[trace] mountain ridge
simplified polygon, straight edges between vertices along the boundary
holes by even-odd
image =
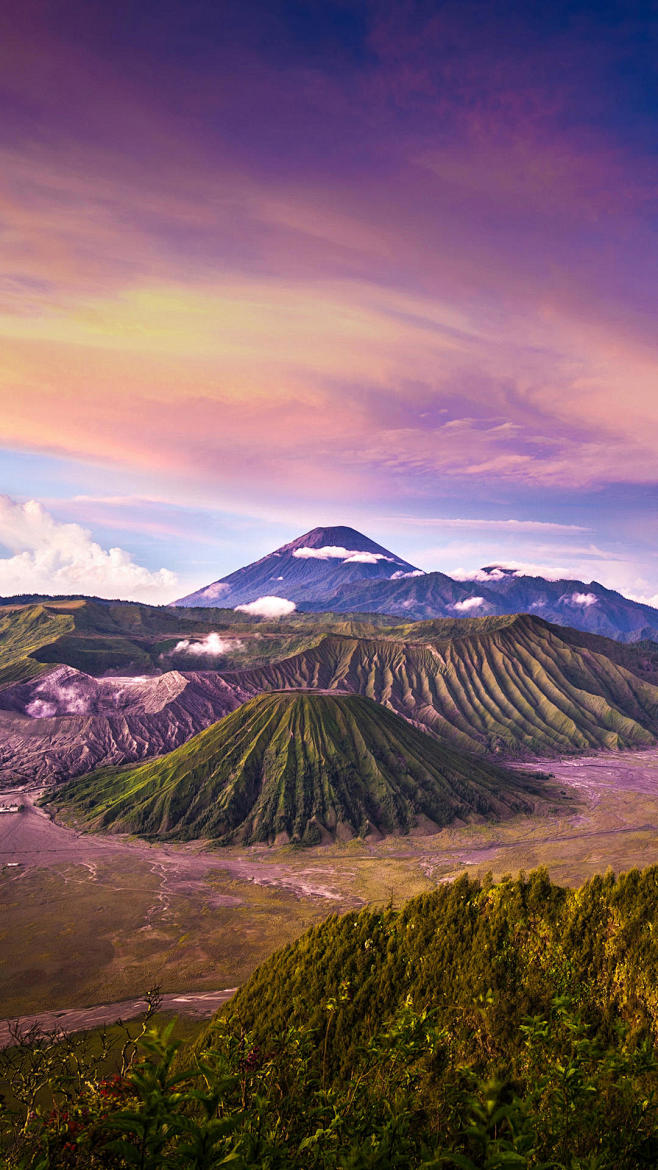
[[[552,625],[533,615],[438,619],[390,625],[298,615],[282,623],[243,618],[225,611],[193,610],[226,622],[226,638],[233,638],[226,660],[232,668],[205,659],[188,651],[160,653],[159,619],[165,616],[166,646],[176,645],[168,630],[177,613],[138,608],[120,613],[140,630],[154,628],[145,641],[127,640],[119,629],[117,660],[110,635],[101,636],[102,652],[98,655],[93,613],[84,616],[81,647],[68,631],[62,640],[58,614],[36,618],[26,610],[9,640],[9,679],[0,677],[0,777],[5,780],[58,782],[100,766],[124,764],[170,750],[253,696],[273,690],[314,688],[359,694],[378,701],[428,733],[466,751],[503,758],[653,746],[658,735],[658,648],[652,643],[643,648]],[[117,661],[131,663],[139,652],[152,672],[126,678],[113,674],[98,678],[75,665],[88,659],[102,668]],[[47,641],[40,652],[48,662],[21,657],[29,645],[38,645],[40,629]],[[193,645],[203,645],[203,634],[214,625],[190,621],[190,633],[200,630]]]
[[[336,590],[345,583],[390,577],[394,573],[421,572],[411,564],[356,530],[346,526],[315,527],[259,559],[172,603],[173,606],[213,606],[220,602],[232,606],[249,604],[264,596],[275,596],[295,601],[295,597],[288,596],[292,587],[296,595],[311,598],[322,596],[329,590]]]
[[[658,734],[658,687],[596,650],[561,638],[561,629],[531,615],[508,615],[497,620],[472,618],[462,637],[434,637],[422,642],[329,635],[317,645],[286,659],[255,669],[223,673],[227,683],[256,691],[303,688],[343,689],[375,699],[464,751],[514,756],[549,755],[594,749],[652,746]]]
[[[435,617],[498,615],[532,611],[549,621],[625,641],[658,640],[658,610],[645,603],[632,600],[596,581],[587,583],[574,578],[548,579],[492,564],[466,579],[457,579],[439,571],[425,572],[346,525],[313,529],[262,558],[171,604],[175,607],[214,606],[241,607],[271,597],[284,599],[303,612],[368,613],[418,620]]]

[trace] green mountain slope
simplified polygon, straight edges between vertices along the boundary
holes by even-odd
[[[658,1035],[658,932],[658,867],[620,876],[595,877],[577,891],[553,885],[544,871],[495,885],[469,880],[466,876],[410,901],[399,911],[363,911],[329,919],[265,961],[238,993],[227,1011],[244,1029],[254,1029],[256,1044],[278,1030],[303,1023],[325,1031],[328,1002],[336,1004],[329,1040],[328,1061],[347,1072],[365,1042],[411,1001],[417,1011],[435,1009],[440,1025],[459,1038],[470,1059],[497,1060],[497,1046],[523,1049],[524,1035],[517,1030],[525,1017],[537,1013],[552,1014],[555,996],[566,997],[596,1025],[614,1034],[613,1020],[624,1019],[637,1035]]]
[[[528,615],[494,619],[471,619],[455,638],[455,621],[424,623],[406,628],[406,640],[328,636],[317,645],[283,661],[223,676],[252,692],[289,688],[339,689],[372,698],[468,751],[511,754],[544,754],[650,746],[658,734],[658,687],[596,649],[566,638],[562,629]],[[425,641],[419,641],[419,631],[426,630]]]
[[[223,609],[175,609],[122,602],[105,602],[89,598],[63,598],[13,602],[0,605],[0,687],[29,680],[53,665],[68,665],[93,676],[154,674],[172,670],[224,669],[264,663],[314,646],[329,630],[340,634],[373,633],[390,625],[389,620],[368,614],[364,619],[353,616],[313,615],[294,614],[283,621],[270,621]],[[216,653],[199,653],[199,646],[209,634],[219,634],[221,649]]]
[[[380,705],[359,697],[302,693],[262,695],[252,700],[166,756],[131,769],[105,769],[68,784],[50,799],[59,809],[94,828],[106,828],[168,838],[208,837],[224,843],[237,839],[247,843],[287,839],[315,843],[330,834],[340,838],[371,832],[408,832],[419,820],[424,829],[475,816],[493,818],[531,809],[542,782],[479,760],[466,758],[441,745]]]
[[[0,607],[0,687],[27,680],[39,675],[47,668],[37,660],[37,653],[42,647],[47,646],[66,636],[75,627],[72,614],[63,610],[56,610],[39,604],[26,607]]]
[[[109,1167],[266,1167],[270,1170],[549,1170],[652,1170],[658,1165],[657,940],[658,869],[595,878],[578,891],[552,886],[545,871],[495,885],[461,879],[410,902],[401,910],[368,910],[326,920],[266,962],[204,1031],[182,1047],[154,1021],[126,1069],[125,1027],[116,1048],[108,1047],[106,1032],[53,1045],[48,1035],[7,1054],[4,1067],[11,1106],[0,1113],[0,1160],[10,1170],[47,1165],[76,1170],[105,1170]],[[33,1102],[26,1092],[46,1063],[50,1091]]]

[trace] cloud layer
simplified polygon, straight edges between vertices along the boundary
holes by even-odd
[[[654,33],[647,6],[543,5],[456,3],[317,4],[310,23],[297,5],[231,0],[224,4],[142,1],[127,36],[124,6],[71,0],[52,14],[38,2],[0,6],[0,63],[3,85],[0,179],[4,273],[0,280],[0,439],[10,455],[9,491],[23,497],[26,479],[14,456],[35,456],[91,496],[115,495],[119,485],[182,504],[286,515],[327,506],[379,516],[416,512],[420,522],[528,541],[583,531],[597,515],[601,533],[627,532],[627,581],[643,578],[647,597],[655,595],[655,538],[643,535],[656,512],[658,439],[655,192],[658,180],[654,117],[647,99],[655,84]],[[516,558],[549,560],[546,550],[525,548]],[[648,550],[641,570],[631,563],[643,541]],[[123,563],[112,571],[124,579],[140,567]],[[574,515],[587,491],[591,517]]]
[[[379,561],[393,559],[382,553],[373,553],[369,551],[359,551],[349,550],[340,546],[322,546],[316,548],[305,546],[293,550],[293,557],[298,559],[339,560],[346,564],[362,563],[367,564],[375,564]]]
[[[66,594],[89,594],[103,597],[140,600],[156,604],[170,601],[177,586],[177,576],[165,568],[153,572],[136,563],[129,553],[118,547],[104,549],[92,539],[88,531],[76,524],[57,522],[41,504],[33,500],[21,504],[6,496],[0,496],[0,546],[8,550],[10,556],[0,556],[0,595],[9,596],[20,593]]]
[[[19,112],[0,146],[7,273],[0,295],[0,332],[7,397],[2,423],[7,443],[146,472],[155,478],[174,473],[190,489],[202,483],[289,498],[303,484],[307,499],[380,499],[406,489],[418,499],[432,494],[439,476],[475,484],[578,486],[615,482],[655,483],[658,436],[655,329],[651,313],[657,257],[651,216],[656,167],[650,132],[643,136],[628,86],[627,53],[635,50],[641,86],[644,36],[640,22],[619,39],[586,8],[566,38],[561,22],[520,10],[488,15],[469,1],[434,12],[396,4],[369,7],[344,41],[318,23],[315,62],[285,10],[242,14],[229,2],[221,28],[209,18],[203,53],[192,37],[194,66],[184,50],[191,27],[182,2],[156,14],[147,3],[130,47],[120,33],[119,15],[73,2],[57,26],[36,20],[37,5],[10,19],[2,75],[14,111],[30,110],[42,133],[25,137]],[[634,135],[623,133],[624,109]]]

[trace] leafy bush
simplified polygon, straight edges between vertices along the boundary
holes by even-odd
[[[495,1170],[521,1166],[534,1170],[635,1170],[658,1165],[658,1063],[655,1050],[655,965],[656,869],[620,878],[597,879],[579,891],[560,890],[542,872],[496,885],[462,881],[410,903],[401,912],[365,912],[331,920],[267,963],[193,1047],[181,1047],[168,1028],[160,1033],[144,1024],[115,1077],[96,1075],[92,1066],[51,1065],[50,1102],[41,1102],[32,1087],[43,1075],[39,1044],[35,1045],[31,1087],[4,1116],[5,1165],[12,1170],[127,1170],[206,1170],[211,1167],[262,1167],[266,1170],[440,1170]],[[444,966],[432,955],[438,924]],[[291,1000],[292,985],[307,992]],[[287,1015],[276,1007],[287,996]]]

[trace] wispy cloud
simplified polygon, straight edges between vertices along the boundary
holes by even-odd
[[[0,280],[0,439],[14,450],[56,457],[83,476],[88,495],[112,495],[115,482],[133,477],[154,494],[294,516],[321,503],[383,515],[400,508],[397,523],[512,537],[533,557],[527,537],[573,535],[571,492],[655,486],[658,437],[655,321],[656,273],[654,128],[636,97],[647,81],[644,20],[630,16],[618,37],[590,4],[565,24],[528,6],[511,15],[495,5],[373,5],[311,57],[287,5],[202,5],[197,24],[178,0],[158,12],[156,37],[148,8],[125,38],[120,7],[74,2],[49,19],[42,4],[0,6],[0,58],[6,109],[0,155],[3,276]],[[81,504],[72,519],[121,527],[120,505],[106,504],[104,517]],[[172,520],[142,514],[146,538],[179,537]],[[487,519],[458,518],[466,504],[492,509]],[[414,520],[414,511],[457,512],[457,517]],[[548,520],[532,518],[530,493]],[[637,74],[627,67],[639,45]]]
[[[489,529],[512,533],[564,534],[588,532],[589,528],[579,525],[549,521],[530,520],[511,518],[466,518],[399,515],[385,518],[389,521],[401,524],[410,524],[420,527],[432,527],[451,529]]]
[[[340,546],[322,546],[317,548],[302,546],[293,551],[293,557],[299,559],[338,560],[345,564],[363,563],[368,564],[377,564],[380,560],[389,561],[394,559],[383,553],[374,553],[367,551],[350,550]]]

